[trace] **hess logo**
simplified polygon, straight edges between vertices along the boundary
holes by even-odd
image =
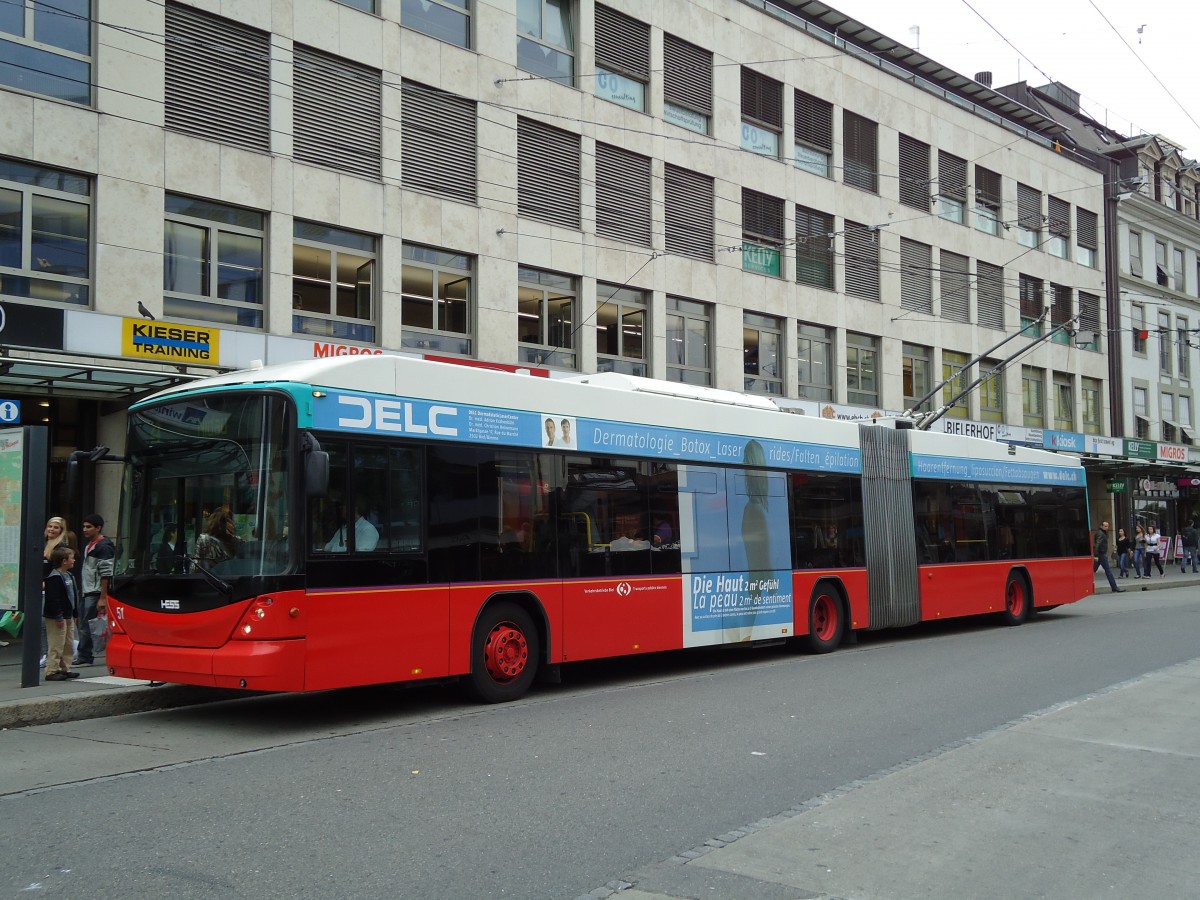
[[[622,582],[617,585],[616,590],[617,594],[622,597],[626,597],[630,596],[632,592],[632,588],[630,584],[626,582]]]

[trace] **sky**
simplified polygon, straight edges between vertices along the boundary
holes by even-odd
[[[1200,159],[1200,81],[1198,74],[1200,6],[1193,0],[1159,0],[1148,5],[1115,0],[826,0],[832,7],[961,74],[971,76],[980,71],[992,71],[994,87],[1025,80],[1034,87],[1056,80],[1081,94],[1081,107],[1097,120],[1129,136],[1144,133],[1160,134],[1182,148],[1184,158]]]

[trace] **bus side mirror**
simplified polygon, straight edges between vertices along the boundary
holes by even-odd
[[[305,470],[306,492],[308,497],[320,497],[327,495],[329,480],[329,453],[321,450],[314,450],[305,455]]]

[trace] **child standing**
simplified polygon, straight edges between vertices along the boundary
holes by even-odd
[[[62,681],[79,677],[79,673],[70,671],[69,667],[72,656],[73,621],[76,615],[75,582],[70,573],[75,563],[75,551],[63,543],[51,550],[50,561],[53,569],[44,580],[44,591],[45,597],[43,611],[47,634],[46,681]]]

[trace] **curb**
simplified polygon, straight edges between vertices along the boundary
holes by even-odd
[[[248,694],[228,690],[184,685],[167,684],[159,686],[124,687],[18,700],[0,704],[0,729],[38,726],[132,713],[174,708],[220,701]]]

